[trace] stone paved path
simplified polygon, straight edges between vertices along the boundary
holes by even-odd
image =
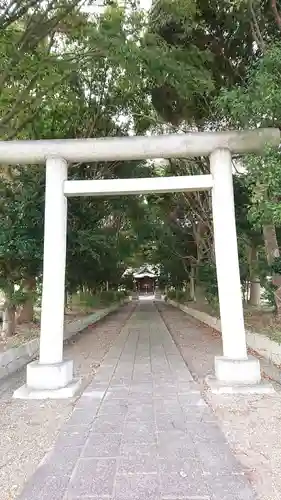
[[[149,500],[254,500],[255,496],[247,480],[243,474],[243,470],[232,454],[211,410],[204,400],[158,312],[153,304],[145,303],[138,306],[107,355],[97,374],[80,398],[70,418],[62,429],[54,448],[34,474],[19,498],[23,500],[76,500],[80,499]]]

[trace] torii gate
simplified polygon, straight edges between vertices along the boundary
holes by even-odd
[[[223,356],[215,357],[215,372],[217,381],[228,384],[258,384],[261,380],[259,361],[253,358],[248,358],[243,313],[239,268],[232,174],[232,154],[260,153],[266,145],[277,147],[280,142],[280,130],[272,128],[243,131],[211,132],[114,138],[23,141],[0,141],[0,162],[12,165],[23,164],[46,164],[45,221],[42,306],[39,361],[34,361],[27,365],[27,383],[13,394],[18,398],[62,398],[74,396],[81,383],[73,378],[73,361],[63,359],[64,301],[67,223],[67,198],[73,196],[102,196],[206,190],[212,190],[212,205],[216,262],[222,332]],[[194,157],[209,156],[211,173],[207,175],[129,179],[89,180],[67,180],[67,163],[166,158]]]

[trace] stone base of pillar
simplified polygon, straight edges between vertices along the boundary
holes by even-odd
[[[245,359],[233,359],[227,358],[223,356],[215,356],[215,375],[217,380],[221,382],[227,383],[242,384],[258,384],[261,380],[261,375],[260,364],[259,360],[253,357],[249,357]]]
[[[73,379],[73,360],[69,360],[54,364],[41,364],[37,360],[27,365],[27,383],[14,392],[13,397],[19,399],[60,399],[71,398],[76,394],[80,387],[81,381],[77,379]]]
[[[272,384],[263,382],[254,384],[240,384],[220,382],[216,378],[208,376],[210,377],[206,377],[205,381],[207,385],[213,394],[229,395],[234,394],[248,395],[251,394],[275,394],[275,390]]]
[[[235,394],[270,393],[275,392],[273,386],[267,383],[261,383],[261,377],[260,364],[258,359],[251,357],[244,359],[232,359],[221,356],[215,357],[215,378],[209,377],[205,380],[213,393],[220,394]]]

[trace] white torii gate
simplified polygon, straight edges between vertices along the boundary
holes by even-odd
[[[215,358],[215,374],[218,382],[229,384],[257,384],[261,380],[259,361],[253,358],[248,359],[243,315],[235,217],[232,174],[232,154],[259,153],[268,145],[277,147],[280,142],[280,129],[259,129],[248,131],[211,132],[164,135],[150,137],[142,136],[115,138],[60,140],[16,141],[0,141],[0,162],[10,164],[46,164],[45,221],[42,306],[39,361],[28,363],[26,385],[15,391],[14,398],[60,398],[71,397],[79,388],[79,381],[73,378],[73,361],[63,359],[63,348],[67,215],[67,198],[73,196],[104,196],[203,190],[211,190],[216,261],[222,333],[223,355]],[[89,180],[67,180],[67,163],[165,158],[195,157],[209,155],[211,171],[209,175],[129,179]]]

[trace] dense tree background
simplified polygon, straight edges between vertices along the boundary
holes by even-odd
[[[160,0],[153,2],[150,12],[144,11],[136,0],[121,2],[70,0],[41,1],[31,0],[5,0],[0,7],[0,52],[1,64],[0,87],[0,131],[2,140],[23,138],[28,139],[94,137],[234,128],[251,128],[263,126],[281,126],[281,6],[279,2],[241,0],[218,2],[214,0]],[[172,195],[127,197],[112,199],[74,198],[69,203],[67,266],[67,289],[70,294],[82,290],[96,291],[107,288],[117,288],[127,267],[150,263],[159,270],[159,286],[183,290],[189,299],[217,302],[217,294],[210,199],[208,192]],[[266,150],[262,157],[252,156],[236,160],[234,180],[242,291],[247,302],[258,304],[260,283],[266,287],[278,313],[281,313],[281,264],[279,248],[281,221],[281,167],[279,151]],[[5,311],[13,324],[16,309],[21,305],[25,311],[21,318],[31,319],[33,304],[41,287],[42,267],[44,192],[44,169],[35,166],[13,167],[0,165],[0,287],[5,297]],[[161,162],[120,162],[72,165],[69,169],[69,178],[113,178],[198,174],[210,171],[207,158],[190,160],[168,160]],[[3,335],[13,333],[11,326]]]

